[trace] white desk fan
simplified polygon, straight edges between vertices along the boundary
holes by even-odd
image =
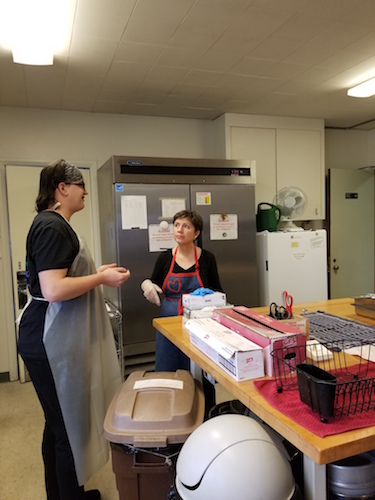
[[[281,189],[276,195],[274,199],[274,204],[280,209],[281,213],[280,221],[278,225],[278,231],[303,231],[303,228],[297,226],[293,221],[298,220],[305,210],[307,205],[307,198],[304,192],[300,188],[293,186],[289,186]]]

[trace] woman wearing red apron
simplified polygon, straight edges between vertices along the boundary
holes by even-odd
[[[222,291],[214,255],[210,252],[195,245],[195,242],[203,228],[203,222],[201,216],[195,211],[182,210],[173,217],[174,236],[177,246],[160,254],[158,258],[150,280],[145,280],[141,286],[145,296],[150,302],[160,305],[160,299],[158,293],[164,292],[164,297],[161,308],[160,317],[175,316],[182,313],[181,298],[183,294],[188,293],[202,287],[209,288],[215,291]],[[178,348],[159,332],[156,332],[156,350],[155,371],[175,371],[179,369],[189,369],[189,358],[181,352]]]

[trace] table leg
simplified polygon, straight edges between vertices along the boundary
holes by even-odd
[[[195,379],[203,383],[203,377],[202,370],[194,361],[190,360],[190,371],[194,379]]]
[[[318,465],[312,460],[304,454],[303,457],[304,493],[305,500],[327,500],[326,473],[326,465]]]

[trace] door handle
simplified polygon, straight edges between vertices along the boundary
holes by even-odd
[[[339,266],[338,265],[334,265],[333,268],[334,272],[335,271],[339,270]]]

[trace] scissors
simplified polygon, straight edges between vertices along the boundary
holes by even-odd
[[[270,310],[269,315],[273,318],[279,320],[286,319],[290,318],[289,313],[285,307],[283,306],[279,306],[274,302],[273,301],[270,305]]]
[[[290,318],[293,316],[292,309],[293,302],[293,298],[292,296],[288,294],[288,292],[284,290],[282,293],[282,298],[284,307],[288,314],[288,318]]]

